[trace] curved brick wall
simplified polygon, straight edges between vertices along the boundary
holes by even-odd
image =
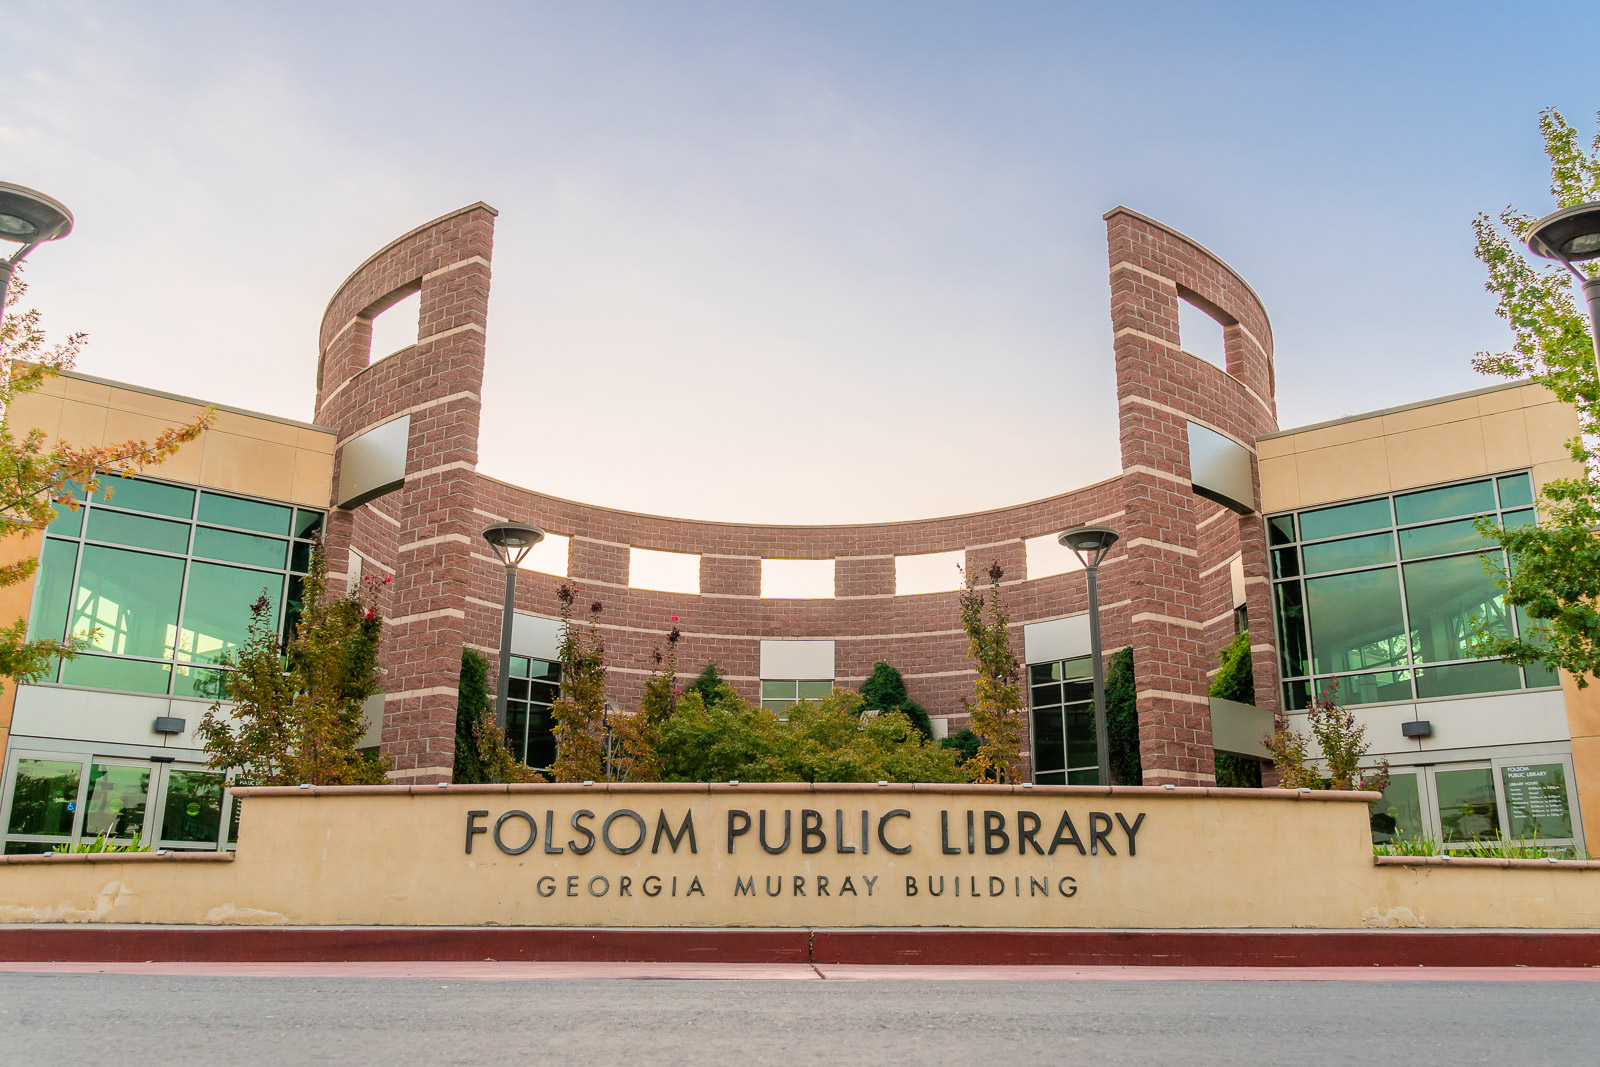
[[[330,567],[337,572],[355,550],[365,573],[391,576],[385,608],[391,622],[383,747],[401,779],[446,780],[452,760],[457,670],[463,644],[497,654],[502,572],[478,534],[491,521],[516,518],[572,538],[568,571],[585,598],[602,601],[613,697],[622,708],[635,703],[655,649],[679,617],[681,669],[693,672],[710,659],[750,698],[758,698],[759,644],[762,638],[827,638],[836,641],[836,680],[856,684],[883,658],[905,672],[912,695],[935,715],[958,716],[972,681],[953,592],[894,596],[894,555],[964,549],[969,568],[1000,561],[1020,647],[1021,625],[1086,612],[1086,583],[1081,572],[1028,579],[1022,540],[1091,521],[1115,525],[1124,538],[1101,573],[1106,648],[1133,644],[1138,665],[1142,753],[1148,782],[1202,782],[1212,777],[1209,719],[1204,694],[1217,649],[1232,636],[1231,558],[1242,552],[1249,576],[1249,614],[1258,625],[1257,692],[1264,706],[1277,706],[1262,524],[1193,495],[1188,481],[1186,420],[1202,423],[1252,449],[1255,436],[1274,429],[1270,326],[1254,292],[1224,264],[1185,237],[1123,208],[1107,215],[1124,474],[1054,497],[991,511],[900,523],[813,527],[736,525],[642,515],[558,499],[482,476],[476,466],[494,210],[478,203],[423,226],[385,247],[354,272],[333,296],[321,328],[317,422],[337,429],[341,443],[404,413],[412,416],[404,488],[352,510],[333,509],[328,536]],[[837,594],[833,600],[761,600],[761,558],[833,558]],[[628,546],[701,554],[699,596],[628,588]],[[418,344],[369,366],[371,317],[420,288],[422,309]],[[1180,350],[1176,305],[1180,294],[1225,323],[1229,374]],[[560,578],[524,571],[518,582],[518,611],[553,616]]]

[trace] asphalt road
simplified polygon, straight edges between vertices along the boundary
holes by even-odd
[[[955,1064],[994,1067],[1016,1063],[1109,1065],[1260,1064],[1585,1064],[1600,1062],[1600,983],[1401,982],[685,981],[639,980],[520,981],[172,976],[117,974],[0,974],[0,1063],[147,1064],[456,1063],[661,1064]]]

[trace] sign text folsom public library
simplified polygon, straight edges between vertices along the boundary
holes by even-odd
[[[539,896],[705,896],[709,890],[737,896],[878,896],[897,891],[904,897],[951,895],[973,897],[1024,896],[1073,897],[1078,889],[1075,877],[1047,871],[1007,878],[968,872],[951,875],[909,875],[880,884],[882,870],[832,874],[745,874],[738,871],[740,857],[912,855],[922,837],[911,810],[728,809],[713,825],[697,824],[693,808],[674,814],[617,808],[603,815],[581,808],[559,818],[555,810],[530,811],[514,808],[496,814],[484,808],[467,811],[464,846],[467,856],[488,846],[505,855],[587,856],[598,849],[616,856],[678,854],[699,855],[721,849],[734,869],[724,887],[711,872],[540,876],[532,887]],[[940,856],[1031,857],[1075,856],[1114,859],[1137,857],[1138,838],[1147,814],[1097,811],[1040,814],[1032,810],[959,809],[939,811],[938,839]]]

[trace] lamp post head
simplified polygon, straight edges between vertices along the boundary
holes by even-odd
[[[483,537],[494,549],[501,562],[508,567],[513,567],[520,563],[534,546],[544,538],[544,532],[539,528],[517,523],[503,522],[490,525],[483,532]]]
[[[24,245],[26,249],[43,242],[58,239],[70,233],[74,222],[71,212],[63,205],[49,196],[28,188],[10,183],[0,182],[0,239]]]
[[[1567,264],[1589,260],[1600,256],[1600,202],[1590,202],[1561,209],[1537,221],[1527,233],[1526,240],[1530,251],[1539,257],[1559,260]]]
[[[1058,542],[1073,551],[1086,568],[1096,568],[1103,560],[1117,540],[1119,535],[1113,528],[1102,526],[1082,526],[1067,531],[1059,535]]]

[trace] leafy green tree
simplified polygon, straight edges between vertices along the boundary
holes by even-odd
[[[1112,654],[1107,664],[1105,680],[1108,751],[1114,784],[1142,785],[1142,766],[1139,744],[1139,730],[1133,653],[1131,647],[1125,647]]]
[[[1219,651],[1220,666],[1209,688],[1209,696],[1255,706],[1254,682],[1249,635],[1245,630]],[[1219,786],[1241,788],[1258,788],[1262,785],[1260,760],[1221,751],[1214,753],[1216,779]]]
[[[904,679],[900,671],[885,661],[879,661],[874,664],[873,672],[860,688],[864,709],[876,712],[899,711],[927,738],[932,738],[931,722],[927,713],[919,704],[910,699]]]
[[[1307,712],[1307,722],[1312,734],[1310,739],[1291,728],[1283,716],[1279,716],[1274,733],[1262,739],[1272,756],[1280,785],[1285,788],[1384,791],[1389,781],[1389,765],[1386,759],[1379,759],[1373,767],[1363,770],[1361,764],[1370,747],[1366,737],[1366,725],[1358,722],[1353,714],[1337,703],[1337,683],[1333,683],[1313,700]]]
[[[707,705],[715,703],[719,693],[725,685],[723,678],[714,662],[708,662],[689,687],[699,693],[703,702]]]
[[[1480,532],[1506,549],[1509,573],[1492,557],[1487,565],[1499,574],[1507,605],[1519,610],[1525,630],[1518,638],[1478,621],[1473,651],[1522,664],[1569,670],[1580,688],[1600,669],[1600,543],[1592,533],[1600,524],[1600,494],[1597,490],[1595,456],[1589,444],[1600,431],[1600,392],[1589,320],[1573,291],[1573,278],[1561,264],[1529,261],[1521,245],[1535,217],[1508,206],[1495,219],[1483,213],[1475,218],[1476,253],[1488,272],[1486,288],[1497,296],[1497,314],[1509,323],[1514,343],[1507,353],[1479,353],[1473,365],[1483,373],[1511,378],[1530,378],[1578,409],[1581,436],[1568,443],[1573,459],[1584,466],[1579,477],[1553,480],[1542,487],[1540,525],[1502,529],[1487,520],[1479,521]],[[1585,149],[1576,130],[1553,108],[1540,113],[1539,124],[1551,171],[1550,189],[1558,208],[1600,200],[1600,132]],[[1600,265],[1580,265],[1588,277],[1600,272]]]
[[[590,623],[585,629],[574,623],[573,614],[579,589],[565,582],[557,591],[562,636],[560,641],[561,693],[551,710],[557,749],[550,773],[555,782],[602,781],[607,779],[607,750],[609,729],[606,694],[606,659],[597,623],[603,608],[597,600],[589,608]]]
[[[363,704],[382,689],[378,662],[382,632],[374,587],[366,583],[344,598],[327,594],[325,556],[320,544],[314,546],[304,585],[304,606],[286,646],[280,642],[275,605],[265,590],[250,607],[251,617],[246,644],[223,661],[235,669],[226,675],[226,704],[219,700],[206,713],[197,731],[213,768],[236,773],[241,780],[260,785],[331,785],[378,784],[387,781],[385,764],[377,757],[357,750],[366,729]]]
[[[773,712],[747,702],[725,687],[714,704],[707,707],[697,690],[683,694],[676,713],[662,725],[660,747],[665,781],[838,782],[955,782],[968,780],[953,751],[927,742],[902,713],[893,711],[863,717],[861,696],[848,690],[838,690],[818,701],[802,700],[788,707],[785,722]]]
[[[19,274],[13,277],[0,318],[0,540],[24,538],[43,530],[61,509],[76,509],[81,496],[100,490],[114,496],[116,475],[135,472],[163,461],[210,426],[214,414],[208,409],[196,422],[166,430],[150,441],[133,440],[96,448],[81,448],[59,441],[47,446],[45,432],[33,427],[17,427],[12,421],[14,401],[71,367],[85,342],[84,334],[74,334],[58,344],[48,346],[37,309],[13,310],[28,290]],[[79,647],[73,640],[28,639],[26,618],[0,627],[0,678],[24,683],[42,677],[56,657],[71,658]],[[9,545],[0,568],[0,587],[14,586],[29,579],[37,567],[37,541],[33,546]]]
[[[1019,664],[1010,643],[1009,616],[999,589],[1004,570],[997,561],[988,568],[989,588],[987,594],[976,587],[976,575],[968,574],[959,602],[963,629],[969,639],[969,655],[977,669],[975,700],[972,707],[971,729],[983,740],[976,755],[965,763],[974,781],[1015,782],[1022,760],[1023,722]]]
[[[489,680],[489,663],[482,654],[471,648],[463,648],[458,693],[453,781],[459,784],[477,784],[489,781],[478,749],[477,736],[481,722],[493,719],[494,703]]]
[[[975,756],[983,740],[968,727],[948,736],[940,741],[941,747],[954,751],[957,755],[958,763],[963,765]]]
[[[676,649],[682,631],[675,625],[667,635],[665,652],[658,648],[652,652],[653,670],[644,687],[638,712],[632,715],[617,717],[612,728],[615,740],[611,780],[631,782],[660,782],[663,769],[660,748],[661,726],[674,714],[681,694],[677,686]]]

